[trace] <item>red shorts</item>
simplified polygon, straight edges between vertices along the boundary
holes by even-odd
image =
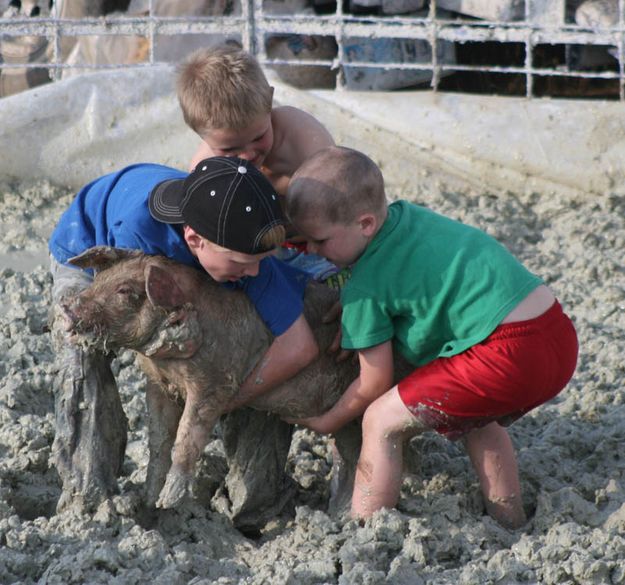
[[[537,318],[498,326],[491,335],[482,342],[455,356],[437,359],[417,369],[398,384],[399,395],[410,411],[433,429],[451,439],[457,438],[471,430],[494,421],[506,426],[529,411],[557,395],[571,379],[577,363],[578,345],[576,332],[570,319],[563,312],[557,301],[549,310]]]

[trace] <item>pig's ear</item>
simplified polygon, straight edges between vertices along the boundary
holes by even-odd
[[[124,259],[131,257],[136,257],[142,253],[136,250],[123,249],[106,246],[97,246],[88,249],[80,255],[70,258],[68,262],[76,266],[84,269],[88,268],[92,268],[97,271],[101,271]]]
[[[145,272],[146,290],[147,296],[152,305],[169,309],[179,307],[185,303],[185,297],[181,289],[172,277],[170,272],[156,265],[147,265]]]

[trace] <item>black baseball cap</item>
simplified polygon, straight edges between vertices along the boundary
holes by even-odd
[[[185,179],[173,179],[158,183],[149,196],[149,210],[153,218],[164,223],[188,225],[204,238],[224,248],[252,255],[269,251],[262,244],[262,238],[270,229],[286,223],[276,192],[266,177],[248,161],[235,157],[212,157],[201,161]]]

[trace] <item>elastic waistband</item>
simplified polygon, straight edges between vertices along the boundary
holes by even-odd
[[[535,318],[527,320],[503,324],[498,326],[489,337],[489,339],[495,338],[499,338],[510,335],[517,335],[524,332],[530,332],[537,329],[544,330],[556,324],[561,324],[563,317],[568,319],[564,313],[560,303],[556,300],[550,308],[541,315]]]

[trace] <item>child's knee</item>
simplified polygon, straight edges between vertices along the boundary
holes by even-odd
[[[386,441],[396,441],[405,439],[431,429],[427,422],[411,413],[400,398],[395,387],[372,403],[365,412],[362,423],[363,431],[363,436],[370,435],[375,435]]]
[[[391,431],[391,425],[385,409],[380,401],[375,401],[367,408],[363,416],[362,427],[363,436],[387,436]]]
[[[365,412],[362,423],[362,427],[363,437],[374,437],[378,440],[393,443],[404,439],[406,425],[400,421],[386,408],[384,403],[380,401],[376,401],[369,406]]]

